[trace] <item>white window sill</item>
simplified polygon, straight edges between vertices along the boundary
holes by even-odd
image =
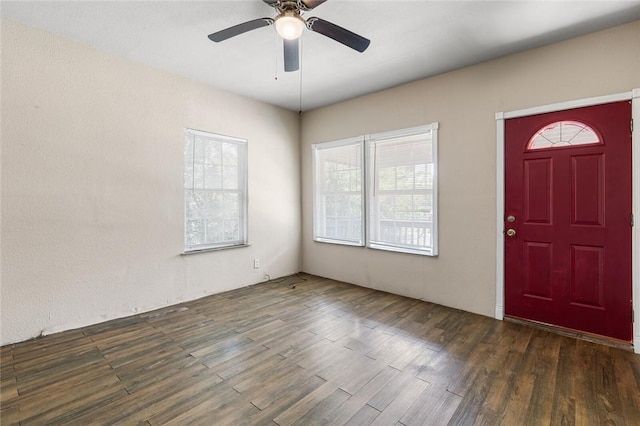
[[[383,245],[371,243],[366,247],[373,249],[381,250],[390,251],[401,253],[414,254],[426,256],[437,257],[439,254],[432,249],[425,250],[402,247]]]
[[[348,241],[343,240],[339,240],[320,238],[314,238],[314,241],[322,243],[335,244],[351,246],[360,247],[364,247],[364,244],[360,242]]]
[[[179,255],[189,255],[207,252],[216,251],[228,250],[231,249],[248,247],[251,245],[249,244],[237,244],[239,245],[234,245],[217,247],[213,247],[197,249],[185,251]]]

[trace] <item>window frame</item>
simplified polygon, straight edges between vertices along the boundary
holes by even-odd
[[[312,182],[313,186],[312,211],[313,241],[317,242],[364,247],[381,250],[436,257],[439,253],[438,234],[438,134],[439,125],[437,121],[430,124],[392,131],[366,135],[329,142],[312,144]],[[373,198],[371,191],[375,177],[375,170],[371,162],[371,146],[376,143],[398,138],[409,137],[427,132],[431,133],[432,177],[431,200],[431,246],[425,249],[405,246],[380,243],[371,240]],[[320,193],[318,170],[318,150],[329,149],[349,145],[358,145],[361,152],[361,235],[359,242],[332,238],[320,235],[319,228],[320,224],[319,219],[320,198],[324,195]]]
[[[361,136],[334,141],[321,143],[312,145],[312,155],[313,207],[313,240],[319,242],[362,247],[365,245],[366,225],[365,217],[366,211],[365,196],[365,166],[364,137]],[[359,240],[353,240],[334,238],[322,236],[319,228],[321,224],[318,219],[321,199],[325,193],[321,192],[321,188],[323,180],[318,178],[318,152],[322,150],[339,148],[346,146],[356,146],[360,152],[360,209],[361,213],[360,222],[360,227],[361,231]]]
[[[367,208],[366,213],[367,218],[366,231],[366,247],[373,249],[430,256],[438,256],[438,159],[438,135],[439,123],[435,122],[430,124],[368,135],[365,138],[366,149],[365,149],[366,201]],[[375,208],[373,191],[377,171],[373,163],[372,148],[376,143],[383,143],[393,139],[398,139],[421,134],[431,132],[432,177],[431,204],[432,209],[431,232],[431,246],[425,249],[384,243],[372,240],[374,215],[372,210]]]
[[[183,254],[189,254],[242,247],[248,246],[248,140],[240,138],[228,136],[185,127],[183,135],[183,238]],[[187,208],[187,192],[196,190],[223,193],[236,192],[239,196],[238,222],[239,230],[239,238],[235,240],[228,240],[220,242],[209,242],[201,244],[188,244],[187,237],[187,225],[188,221]],[[193,183],[189,189],[184,181],[186,173],[185,167],[187,163],[185,145],[189,136],[194,137],[193,156],[190,165],[195,166],[195,136],[205,137],[223,143],[235,144],[238,148],[237,175],[237,189],[231,190],[221,188],[215,189],[196,188]],[[220,179],[224,180],[224,166],[221,171]],[[193,173],[195,177],[195,167]]]

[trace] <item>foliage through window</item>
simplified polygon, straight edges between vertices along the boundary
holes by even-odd
[[[429,255],[437,255],[437,123],[399,131],[369,135],[346,140],[313,145],[314,186],[314,241],[356,245],[366,245],[371,248]]]
[[[245,245],[247,241],[246,231],[247,215],[246,167],[247,159],[245,140],[190,129],[186,129],[184,140],[184,194],[185,228],[185,252],[189,252],[207,249]]]

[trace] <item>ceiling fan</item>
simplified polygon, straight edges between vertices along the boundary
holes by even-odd
[[[278,15],[274,18],[261,18],[242,23],[211,34],[207,37],[214,42],[220,42],[249,31],[268,26],[274,25],[279,35],[283,38],[284,52],[284,66],[286,72],[297,71],[299,67],[299,38],[305,27],[309,30],[323,35],[341,43],[359,52],[364,52],[370,44],[370,40],[328,21],[315,17],[305,19],[301,16],[302,12],[309,11],[328,0],[262,0],[268,5],[276,9]]]

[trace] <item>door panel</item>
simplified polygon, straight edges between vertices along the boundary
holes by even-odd
[[[526,223],[551,224],[552,196],[552,159],[548,158],[540,159],[524,160],[524,187],[527,192],[525,195],[525,219]]]
[[[571,303],[588,307],[604,309],[603,297],[604,291],[604,273],[603,269],[604,261],[604,247],[590,247],[571,245]]]
[[[550,243],[524,242],[524,263],[527,268],[525,272],[525,296],[540,298],[551,300],[552,291],[551,286],[552,258],[552,247]]]
[[[510,232],[505,234],[505,311],[508,315],[628,341],[632,338],[631,288],[631,134],[630,130],[631,104],[627,101],[506,120],[505,125],[505,230]]]
[[[604,154],[595,155],[577,156],[572,157],[572,225],[579,225],[604,226]]]

